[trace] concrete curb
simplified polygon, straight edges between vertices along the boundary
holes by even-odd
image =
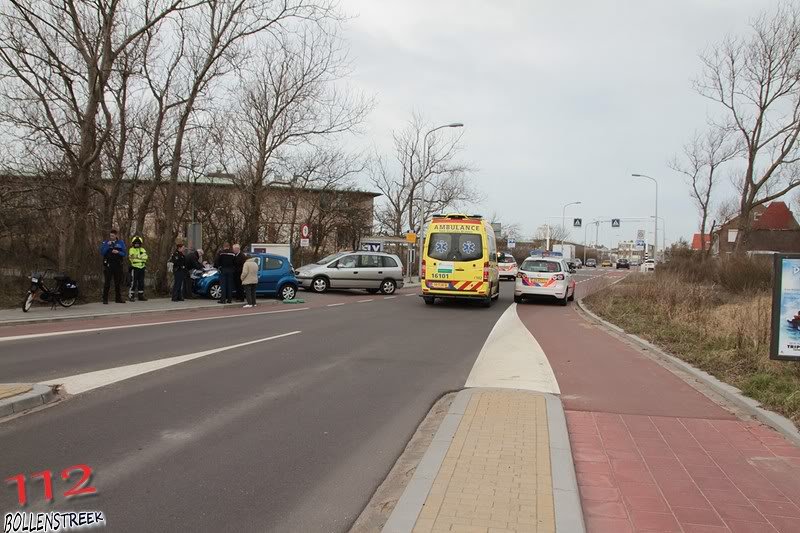
[[[476,388],[460,390],[453,401],[432,442],[419,464],[383,529],[381,533],[408,533],[412,531],[467,408],[472,394],[484,390],[509,390],[504,389]],[[556,395],[545,393],[538,393],[545,397],[546,402],[555,513],[556,531],[560,533],[585,533],[582,509],[568,435],[565,415],[560,399]],[[530,393],[535,391],[520,391]]]
[[[578,304],[580,309],[595,321],[612,330],[624,335],[640,347],[653,353],[669,364],[689,374],[713,390],[726,400],[747,412],[761,422],[773,428],[795,444],[800,447],[800,433],[792,421],[781,415],[763,408],[758,401],[746,396],[737,388],[721,381],[709,373],[697,368],[636,335],[631,334],[603,319],[591,311],[579,299]]]
[[[586,531],[584,522],[581,502],[569,439],[566,419],[562,403],[559,397],[551,394],[544,394],[546,401],[550,445],[551,467],[556,528],[556,532],[582,533]]]
[[[28,392],[0,400],[0,419],[26,411],[55,401],[59,398],[55,387],[37,383],[33,384],[33,388]]]
[[[84,319],[84,320],[102,318],[124,318],[139,315],[155,313],[194,312],[218,309],[241,307],[242,303],[238,303],[227,304],[207,305],[191,307],[183,307],[156,309],[148,309],[133,311],[112,312],[104,313],[95,313],[67,316],[58,316],[14,319],[10,320],[0,321],[0,327],[7,326],[15,326],[42,323],[50,323]],[[263,304],[263,300],[259,300],[259,305]],[[277,299],[273,305],[279,304]]]

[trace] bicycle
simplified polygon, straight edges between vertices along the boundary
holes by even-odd
[[[52,279],[56,282],[56,286],[52,289],[47,286],[44,281],[48,273],[56,272],[50,268],[41,273],[33,272],[30,278],[31,284],[22,305],[23,312],[28,312],[37,299],[40,303],[51,303],[51,309],[55,309],[56,305],[60,305],[66,308],[70,307],[76,302],[79,292],[77,283],[65,274],[55,274]]]

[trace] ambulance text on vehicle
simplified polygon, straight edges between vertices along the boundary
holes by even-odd
[[[499,295],[499,276],[495,233],[490,224],[478,215],[449,214],[447,215],[434,215],[430,223],[423,247],[423,255],[421,277],[422,296],[426,304],[433,304],[437,298],[479,299],[487,308]]]

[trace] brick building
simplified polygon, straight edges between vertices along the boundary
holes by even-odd
[[[786,203],[781,201],[775,201],[766,206],[758,206],[751,211],[752,228],[746,251],[751,252],[769,252],[800,253],[800,226]],[[721,255],[733,253],[738,234],[739,216],[725,222],[712,236],[712,250],[715,255]]]

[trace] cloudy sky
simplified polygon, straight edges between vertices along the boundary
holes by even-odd
[[[378,100],[359,143],[390,151],[392,129],[401,129],[415,109],[432,123],[465,122],[463,158],[479,169],[474,178],[486,197],[479,209],[487,215],[497,211],[505,223],[519,223],[528,237],[551,216],[560,219],[563,204],[581,200],[582,205],[568,208],[568,216],[612,218],[647,217],[653,214],[654,186],[650,181],[629,177],[634,171],[659,178],[659,215],[665,217],[668,243],[696,232],[697,217],[683,180],[667,167],[668,161],[717,108],[692,91],[691,81],[699,71],[698,53],[727,34],[747,32],[749,18],[778,3],[773,0],[576,0],[570,1],[512,0],[341,0],[342,9],[354,18],[344,28],[355,70],[351,82]],[[607,224],[600,237],[606,244],[633,237],[644,223],[631,222],[614,231]]]

